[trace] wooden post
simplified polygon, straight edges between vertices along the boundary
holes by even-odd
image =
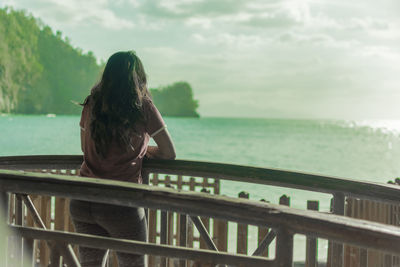
[[[23,259],[23,242],[21,237],[16,233],[17,234],[14,238],[14,243],[15,241],[14,248],[14,266],[20,266],[23,262],[22,257]],[[23,225],[23,220],[24,216],[23,205],[22,200],[19,198],[15,198],[15,224],[21,226]]]
[[[51,214],[50,207],[51,197],[47,196],[42,196],[40,197],[41,201],[40,208],[39,212],[42,219],[46,228],[50,229]],[[49,262],[50,252],[49,248],[47,247],[46,242],[42,241],[40,241],[40,263],[45,266],[47,266]]]
[[[161,210],[161,219],[160,238],[160,243],[163,244],[167,244],[168,242],[168,232],[169,228],[168,223],[169,222],[168,217],[168,212],[164,210]],[[168,261],[169,260],[165,257],[161,257],[161,267],[167,267]],[[165,179],[167,180],[168,175]],[[167,183],[164,184],[167,185]]]
[[[379,252],[375,250],[370,250],[372,249],[368,250],[367,263],[368,261],[369,266],[378,266],[379,264]],[[374,201],[370,201],[369,208],[370,220],[373,221],[377,222],[378,220],[378,202]]]
[[[57,198],[59,197],[55,198],[55,212],[54,225],[54,229],[57,230],[64,231],[65,227],[65,226],[68,222],[65,221],[66,216],[65,216],[68,211],[66,205],[66,199],[64,198]],[[58,250],[55,250],[51,251],[51,261],[54,265],[55,261],[59,262],[60,260],[60,255]]]
[[[290,206],[290,197],[289,197],[286,195],[282,195],[279,200],[279,204],[281,205]]]
[[[351,255],[350,250],[351,246],[347,244],[344,244],[343,251],[343,266],[348,266],[350,267],[350,259]],[[350,217],[354,216],[352,215],[352,209],[352,198],[348,198],[344,201],[346,202],[345,209],[345,216]],[[332,254],[333,248],[333,242],[329,241],[329,249],[328,253],[331,254]],[[333,197],[331,200],[331,211],[333,214]],[[330,260],[328,264],[332,264]],[[328,267],[332,266],[330,265],[328,265]]]
[[[369,201],[367,200],[359,200],[360,203],[359,218],[362,219],[368,220],[368,205],[367,205]],[[368,253],[367,249],[363,248],[360,248],[359,254],[359,258],[360,266],[368,266]]]
[[[318,242],[316,238],[307,236],[306,241],[306,259],[305,266],[308,267],[317,267],[318,265]],[[307,209],[309,210],[313,210],[318,211],[319,209],[319,201],[313,201],[309,200],[308,202],[307,200]]]
[[[157,241],[157,210],[151,209],[149,209],[148,226],[148,241],[151,243],[156,243]],[[159,182],[158,180],[158,176],[157,172],[152,174],[152,179],[150,180],[149,178],[149,184],[152,184],[153,186],[157,186]],[[148,256],[148,266],[155,266],[155,256],[149,255]]]
[[[186,247],[187,241],[187,223],[188,219],[186,214],[181,214],[180,217],[180,223],[179,246]],[[179,267],[186,267],[187,265],[187,261],[184,259],[180,259],[179,262]]]
[[[194,239],[193,236],[193,225],[191,221],[192,220],[188,220],[187,231],[187,247],[188,247],[192,248],[193,246]],[[195,191],[195,178],[193,177],[191,177],[189,183],[189,190],[191,191]]]
[[[248,225],[238,223],[237,228],[237,253],[239,254],[243,254],[247,255],[248,245]],[[249,199],[249,193],[243,191],[238,194],[239,198],[242,198]]]
[[[167,211],[162,210],[161,213],[161,219],[160,238],[160,243],[163,244],[167,244],[168,236],[168,215]],[[167,265],[167,258],[163,257],[161,257],[161,267],[166,267]]]
[[[266,227],[260,227],[262,226],[258,227],[258,243],[257,241],[258,247],[264,238],[268,233],[269,229]],[[268,247],[258,256],[261,256],[268,257],[269,253],[269,249]],[[263,202],[269,202],[264,199],[259,200]]]
[[[222,251],[227,252],[228,246],[228,223],[226,220],[214,219],[214,223],[216,226],[215,228],[216,230],[214,234],[214,239],[216,240],[216,244],[219,251]]]
[[[277,231],[276,252],[276,259],[275,259],[277,267],[292,267],[293,265],[293,234],[289,233],[286,229],[282,228],[278,228]]]
[[[203,217],[205,216],[201,217],[201,220],[204,226],[209,233],[210,225],[210,221],[209,217]],[[208,249],[208,247],[204,239],[200,236],[200,248],[203,249]],[[210,190],[205,189],[207,188],[202,188],[201,192],[206,193],[210,193]]]
[[[334,267],[342,267],[343,263],[343,244],[334,242],[332,244],[332,262],[331,266]],[[343,193],[335,193],[333,199],[333,213],[339,215],[344,215],[345,199],[345,197]]]
[[[8,222],[9,212],[9,194],[0,187],[0,228],[2,229],[6,229],[6,226]],[[7,253],[8,241],[7,243],[8,238],[7,235],[0,237],[0,265],[3,266],[7,266]]]

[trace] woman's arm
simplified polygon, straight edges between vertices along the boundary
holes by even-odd
[[[160,132],[156,134],[153,138],[157,145],[158,146],[148,146],[146,155],[148,158],[163,159],[175,159],[176,157],[175,149],[171,138],[167,129],[165,128]]]

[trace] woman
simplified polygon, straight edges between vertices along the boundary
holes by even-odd
[[[111,179],[138,183],[142,183],[141,170],[142,160],[145,155],[150,158],[175,159],[175,152],[173,144],[164,122],[159,112],[152,102],[147,86],[146,76],[141,60],[131,51],[126,52],[117,52],[110,57],[106,65],[100,82],[94,87],[84,103],[80,124],[81,130],[81,147],[84,154],[84,161],[80,170],[80,176]],[[70,206],[70,213],[77,232],[89,234],[136,240],[146,241],[147,234],[145,213],[143,208],[122,207],[76,200],[72,200]],[[87,267],[100,266],[106,250],[80,247],[79,253],[82,266]],[[144,256],[125,253],[117,253],[119,267],[132,266],[145,266]],[[158,146],[147,146],[151,136]]]

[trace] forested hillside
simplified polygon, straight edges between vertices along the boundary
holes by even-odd
[[[0,112],[27,113],[53,113],[64,114],[79,113],[80,109],[70,101],[81,101],[86,96],[90,88],[98,78],[101,67],[97,64],[95,56],[90,52],[86,54],[70,45],[67,38],[63,38],[61,32],[54,33],[51,28],[24,12],[6,8],[0,10]]]
[[[55,32],[42,22],[23,11],[16,11],[10,8],[0,9],[0,113],[44,114],[48,113],[63,114],[79,114],[81,110],[79,106],[75,105],[70,101],[82,102],[87,95],[90,89],[100,77],[102,67],[98,63],[92,52],[84,53],[79,49],[71,46],[67,37],[63,37],[60,31]],[[193,94],[190,85],[185,82],[179,82],[172,85],[158,89],[151,89],[155,104],[158,106],[164,116],[193,116],[198,117],[196,110],[198,106],[197,101],[193,100]]]

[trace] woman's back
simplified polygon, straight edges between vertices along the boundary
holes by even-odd
[[[92,106],[90,97],[84,106],[80,123],[80,126],[83,131],[83,143],[84,161],[81,168],[81,176],[103,178],[109,178],[117,180],[141,183],[141,171],[142,161],[146,153],[150,137],[151,137],[163,130],[166,126],[160,114],[150,98],[147,97],[143,98],[142,106],[145,119],[132,126],[133,130],[128,147],[123,147],[116,141],[112,140],[108,150],[104,157],[97,152],[94,141],[91,137],[90,125],[91,121],[91,110]]]

